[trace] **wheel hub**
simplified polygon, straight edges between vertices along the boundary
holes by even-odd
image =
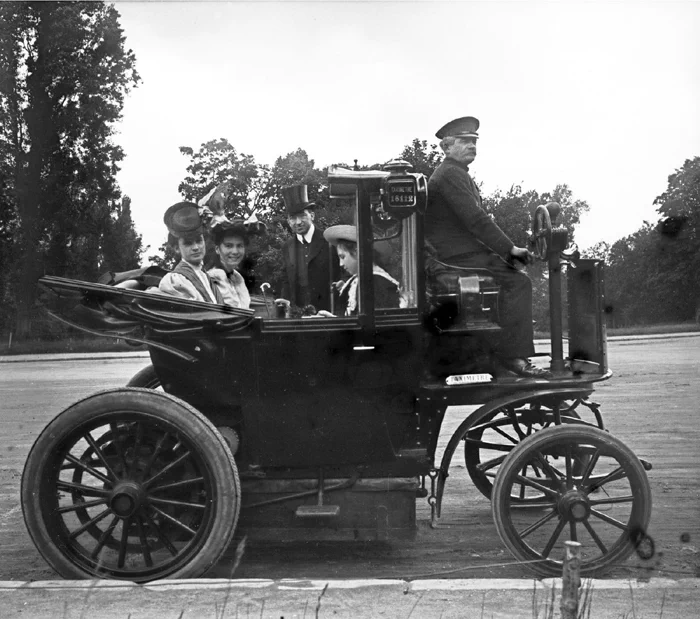
[[[559,501],[558,508],[561,515],[569,520],[573,520],[579,522],[586,520],[590,514],[590,505],[587,496],[578,490],[571,490],[564,495]]]
[[[132,481],[123,481],[116,485],[109,499],[109,504],[114,513],[121,518],[127,518],[133,515],[142,505],[145,498],[145,494],[140,484]]]

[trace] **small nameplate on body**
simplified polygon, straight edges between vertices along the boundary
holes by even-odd
[[[493,381],[493,375],[486,373],[477,373],[473,374],[450,375],[446,380],[446,384],[450,386],[455,385],[459,385],[479,383],[487,383]]]

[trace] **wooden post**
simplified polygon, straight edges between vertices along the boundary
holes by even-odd
[[[562,583],[562,589],[560,609],[561,613],[561,619],[577,619],[580,581],[580,561],[581,543],[570,541],[565,541],[565,555],[563,564]]]

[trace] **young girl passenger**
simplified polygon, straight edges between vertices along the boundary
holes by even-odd
[[[357,231],[356,226],[344,225],[336,225],[324,230],[324,238],[332,245],[336,247],[338,258],[340,265],[351,277],[337,286],[339,296],[340,314],[347,316],[358,314],[358,276]],[[375,308],[399,308],[401,304],[399,283],[377,264],[373,262],[372,274]],[[318,312],[323,315],[331,315],[331,314]]]

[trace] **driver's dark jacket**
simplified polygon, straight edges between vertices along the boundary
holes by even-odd
[[[447,157],[434,172],[428,183],[428,203],[425,219],[425,237],[428,245],[427,249],[426,274],[430,280],[439,280],[441,272],[449,271],[450,267],[488,269],[500,287],[499,302],[499,323],[501,330],[496,343],[496,352],[503,357],[526,358],[534,353],[532,317],[532,287],[529,278],[506,260],[514,244],[489,216],[483,208],[480,194],[465,165]]]
[[[451,257],[481,253],[491,251],[502,257],[507,256],[514,244],[483,209],[482,201],[478,188],[469,174],[467,165],[446,157],[429,179],[428,188],[428,205],[425,220],[425,237],[436,251],[439,259],[448,262]]]

